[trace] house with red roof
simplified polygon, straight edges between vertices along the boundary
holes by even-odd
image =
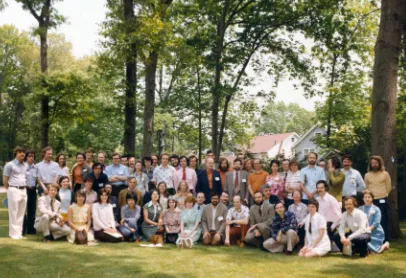
[[[276,134],[261,134],[255,137],[251,142],[248,152],[252,154],[255,158],[266,159],[281,157],[290,159],[294,157],[293,145],[301,138],[295,131],[290,133]]]

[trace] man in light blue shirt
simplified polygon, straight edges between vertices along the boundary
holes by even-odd
[[[316,185],[319,180],[326,180],[325,171],[321,168],[315,165],[319,156],[313,152],[309,152],[307,159],[309,165],[301,170],[300,182],[301,182],[303,191],[302,198],[303,198],[302,202],[306,204],[308,199],[313,199],[317,197],[317,190]]]
[[[113,153],[112,158],[112,160],[113,164],[106,167],[105,173],[107,174],[109,183],[112,185],[112,195],[117,197],[119,194],[121,190],[126,188],[126,182],[129,176],[129,174],[128,167],[124,166],[125,165],[120,164],[120,154],[118,153]]]
[[[342,195],[344,199],[344,197],[351,196],[356,197],[358,192],[359,193],[363,193],[362,192],[366,187],[365,183],[359,171],[352,168],[352,159],[351,155],[344,155],[343,158],[343,166],[344,168],[342,170],[345,175],[345,180],[344,182]]]

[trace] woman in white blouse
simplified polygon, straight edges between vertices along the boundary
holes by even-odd
[[[305,219],[305,229],[306,233],[305,242],[305,246],[299,251],[299,256],[310,257],[325,256],[331,249],[331,245],[326,230],[327,225],[324,217],[317,212],[319,205],[317,200],[308,200],[308,207],[309,213]]]
[[[92,207],[92,212],[93,226],[95,238],[101,241],[110,242],[121,242],[123,239],[122,235],[117,231],[115,225],[115,221],[113,213],[113,208],[109,201],[110,197],[105,188],[100,189],[97,203],[94,203]]]

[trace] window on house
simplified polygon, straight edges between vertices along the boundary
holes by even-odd
[[[291,142],[294,142],[295,140],[295,138],[293,136],[291,139]]]
[[[321,132],[315,132],[314,134],[315,136],[319,136],[322,135]]]
[[[315,149],[313,148],[304,148],[303,150],[303,154],[306,156],[307,155],[311,152],[315,152]]]

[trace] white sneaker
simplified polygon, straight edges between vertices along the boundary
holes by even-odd
[[[12,238],[14,240],[18,240],[22,238],[22,236],[10,236],[10,238]]]

